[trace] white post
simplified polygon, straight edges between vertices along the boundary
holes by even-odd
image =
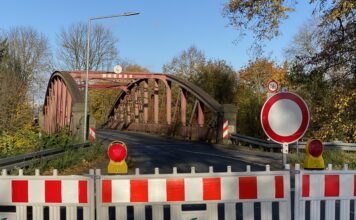
[[[283,143],[282,147],[283,161],[283,165],[284,167],[287,163],[287,161],[288,147],[289,147],[287,143]]]

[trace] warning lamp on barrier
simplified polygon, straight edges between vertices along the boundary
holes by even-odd
[[[313,140],[309,140],[306,145],[306,157],[304,163],[304,168],[307,169],[314,170],[312,169],[319,170],[325,169],[325,166],[324,161],[322,155],[323,149],[323,145],[321,141],[316,139],[311,139]]]
[[[109,145],[108,150],[108,156],[110,160],[108,167],[108,173],[111,174],[127,174],[128,170],[127,163],[126,165],[125,159],[127,155],[127,149],[126,144],[120,141],[114,141]]]

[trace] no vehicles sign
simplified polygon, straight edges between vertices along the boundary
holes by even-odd
[[[262,109],[261,114],[261,124],[265,133],[269,138],[278,143],[283,144],[289,144],[294,142],[301,138],[307,130],[309,123],[309,111],[307,106],[303,99],[297,95],[293,93],[289,92],[281,92],[269,98],[265,103]]]

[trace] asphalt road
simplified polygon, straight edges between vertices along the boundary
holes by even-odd
[[[117,140],[125,142],[128,148],[128,152],[130,163],[129,170],[129,174],[135,173],[135,168],[139,168],[141,173],[147,174],[154,173],[154,168],[159,168],[160,173],[171,173],[173,167],[177,167],[178,172],[190,172],[191,167],[195,167],[196,172],[208,172],[209,166],[213,166],[215,172],[225,172],[228,166],[232,166],[232,171],[245,171],[247,165],[251,165],[251,171],[258,171],[265,170],[265,165],[269,164],[272,169],[281,169],[281,154],[275,153],[250,151],[245,149],[230,149],[225,146],[184,140],[178,140],[165,137],[142,133],[126,132],[114,130],[98,130],[96,136],[106,147],[112,140]],[[96,166],[102,170],[105,175],[108,162],[105,162]]]

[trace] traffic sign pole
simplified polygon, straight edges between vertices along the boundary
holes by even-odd
[[[289,149],[289,145],[286,143],[285,142],[282,146],[282,157],[283,165],[286,165],[287,163],[287,157]]]

